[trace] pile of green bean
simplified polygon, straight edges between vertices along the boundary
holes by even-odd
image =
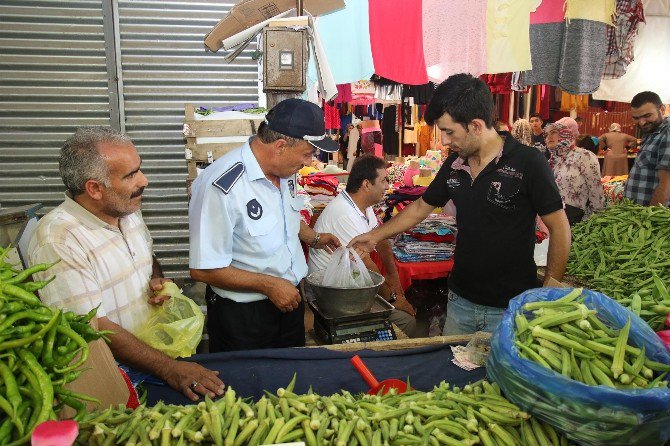
[[[334,445],[338,446],[425,445],[466,445],[503,446],[568,445],[567,441],[550,426],[530,416],[502,396],[498,387],[486,381],[480,381],[460,389],[443,382],[429,392],[413,390],[400,395],[392,392],[386,395],[353,395],[346,391],[329,396],[320,396],[310,391],[300,395],[293,393],[295,378],[285,389],[281,388],[274,394],[268,393],[255,403],[242,400],[230,386],[222,398],[214,402],[208,399],[196,405],[182,406],[159,404],[151,408],[142,406],[134,411],[123,408],[109,409],[91,414],[80,421],[80,433],[76,444],[174,445],[213,444],[221,446],[259,445],[303,441],[309,446]]]
[[[670,312],[670,295],[667,288],[670,283],[670,210],[662,206],[644,207],[628,202],[624,202],[595,215],[589,219],[576,225],[573,229],[573,241],[566,273],[582,281],[592,289],[602,292],[632,310],[648,323],[656,331],[663,329],[666,317]]]
[[[629,344],[630,317],[622,329],[614,330],[608,327],[598,318],[595,310],[590,310],[583,302],[582,289],[577,288],[556,301],[541,301],[526,303],[523,308],[524,312],[535,316],[529,320],[522,312],[515,315],[515,332],[517,340],[515,344],[519,350],[520,356],[533,361],[568,378],[593,386],[600,385],[621,389],[667,387],[668,383],[663,379],[670,369],[670,365],[655,362],[646,358],[644,348],[640,349]]]
[[[40,264],[20,272],[4,260],[9,248],[0,251],[0,379],[0,445],[15,445],[27,443],[35,426],[44,421],[56,418],[55,413],[64,405],[74,408],[81,417],[85,412],[84,401],[96,401],[90,397],[67,390],[64,386],[78,377],[81,372],[80,367],[88,357],[88,342],[106,335],[95,330],[87,323],[95,316],[96,308],[85,316],[50,308],[42,304],[34,293],[52,281],[28,281],[33,273],[47,270],[52,264]]]

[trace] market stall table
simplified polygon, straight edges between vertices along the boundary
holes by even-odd
[[[400,262],[394,255],[394,260],[399,276],[400,283],[404,291],[411,286],[413,280],[437,279],[438,278],[448,277],[453,268],[454,262],[453,258],[448,260],[428,262]],[[380,257],[377,252],[371,252],[371,258],[385,275],[385,272]]]
[[[390,378],[409,379],[413,388],[427,391],[443,380],[453,385],[461,386],[485,378],[485,368],[479,368],[469,372],[452,363],[451,345],[465,345],[471,336],[452,336],[319,347],[257,350],[196,355],[188,359],[213,370],[218,370],[224,383],[232,385],[241,397],[261,398],[264,390],[274,391],[278,388],[286,386],[296,372],[296,393],[306,393],[310,387],[318,394],[328,395],[344,389],[354,393],[366,392],[368,388],[365,382],[351,365],[349,361],[354,354],[361,356],[372,371],[381,379]],[[165,385],[146,383],[148,405],[153,405],[161,400],[169,404],[189,404],[187,397]]]

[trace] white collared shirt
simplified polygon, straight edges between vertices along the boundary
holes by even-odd
[[[295,175],[287,179],[280,179],[280,189],[266,178],[247,141],[245,145],[226,154],[205,169],[192,184],[192,195],[189,207],[190,255],[189,267],[195,269],[217,269],[231,266],[248,271],[283,278],[296,285],[307,275],[307,266],[298,236],[300,225],[300,211],[303,207],[303,200],[297,196],[297,187]],[[218,295],[242,303],[257,301],[268,298],[260,293],[235,291],[212,287]],[[239,162],[245,167],[240,175],[225,175],[237,172]],[[227,184],[221,188],[222,180]]]
[[[132,333],[149,317],[149,284],[152,273],[152,239],[139,211],[119,219],[119,227],[107,224],[81,206],[67,195],[65,202],[41,218],[29,244],[27,262],[31,265],[62,260],[46,272],[34,274],[35,280],[45,280],[55,274],[56,279],[38,293],[45,304],[83,314],[100,304],[97,316],[107,318]]]
[[[329,203],[319,217],[313,229],[320,233],[331,233],[337,236],[343,246],[345,246],[356,236],[367,232],[378,226],[378,222],[372,207],[366,208],[364,214],[356,205],[346,191],[343,191]],[[309,248],[309,273],[326,269],[332,255],[325,250]]]

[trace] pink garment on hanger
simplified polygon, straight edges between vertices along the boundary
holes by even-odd
[[[337,97],[333,100],[335,104],[343,103],[347,103],[351,102],[352,97],[351,82],[346,84],[338,84],[336,85],[338,93]]]
[[[404,0],[400,1],[378,0],[369,0],[369,10],[370,40],[375,74],[400,83],[415,85],[427,84],[428,79],[424,57],[422,26],[422,11],[421,0]]]
[[[530,14],[530,24],[558,23],[563,21],[565,16],[564,5],[566,0],[544,0],[536,10]]]
[[[486,24],[487,0],[452,1],[448,2],[441,0],[423,0],[422,4],[424,57],[429,79],[434,82],[439,83],[455,73],[469,73],[477,77],[486,72],[487,65]]]

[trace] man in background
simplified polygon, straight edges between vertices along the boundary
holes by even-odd
[[[550,152],[547,150],[544,137],[543,125],[544,123],[542,119],[539,114],[536,113],[531,115],[529,120],[532,132],[531,138],[532,146],[536,148],[545,155],[545,158],[550,159]]]
[[[380,158],[367,154],[360,157],[355,161],[349,175],[345,190],[329,203],[319,217],[314,227],[315,231],[335,234],[342,244],[347,244],[354,237],[378,227],[378,222],[372,207],[383,200],[385,191],[389,187],[386,175],[386,162]],[[379,294],[396,307],[389,319],[409,336],[413,336],[416,325],[415,319],[416,311],[404,296],[404,291],[401,287],[390,240],[379,241],[376,248],[385,270],[385,281],[379,289]],[[310,249],[308,263],[309,273],[326,269],[333,255],[323,250]],[[369,255],[364,255],[362,259],[368,269],[377,272],[381,272]]]
[[[645,91],[634,96],[631,102],[632,117],[643,134],[644,138],[625,187],[624,196],[639,204],[646,206],[661,204],[668,206],[670,199],[670,117],[663,117],[665,108],[659,96],[655,92]]]

